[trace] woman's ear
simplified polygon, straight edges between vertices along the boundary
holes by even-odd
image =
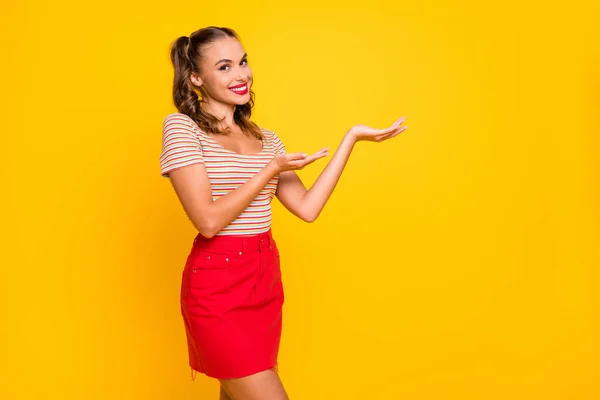
[[[192,83],[196,86],[201,86],[202,84],[203,83],[201,78],[199,77],[194,73],[192,73],[190,78]]]

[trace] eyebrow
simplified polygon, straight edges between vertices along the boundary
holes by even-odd
[[[215,65],[215,66],[222,62],[231,62],[231,60],[227,59],[222,59],[218,61]],[[247,53],[245,53],[242,58],[242,60],[247,57]]]

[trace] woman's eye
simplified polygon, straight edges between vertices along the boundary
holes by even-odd
[[[227,65],[224,65],[218,69],[224,71],[225,71],[225,68],[229,68],[229,66]],[[243,60],[239,63],[241,64],[244,63],[248,64],[248,61],[247,60]]]

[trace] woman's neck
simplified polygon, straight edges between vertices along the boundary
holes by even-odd
[[[211,114],[220,120],[223,128],[235,126],[234,117],[235,105],[227,104],[213,101],[204,103],[204,109]]]

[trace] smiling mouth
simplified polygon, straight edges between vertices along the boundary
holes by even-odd
[[[244,84],[236,86],[230,87],[229,90],[230,90],[237,94],[246,94],[248,91],[248,85],[249,84],[245,83]]]

